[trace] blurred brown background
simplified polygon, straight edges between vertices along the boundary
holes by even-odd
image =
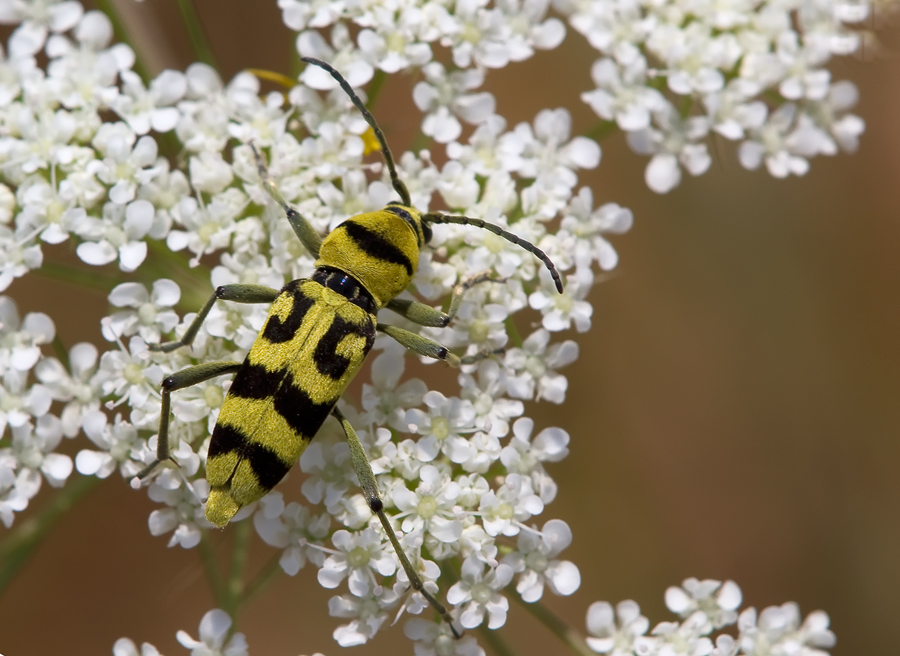
[[[604,141],[601,166],[581,179],[593,188],[596,202],[615,201],[634,210],[635,228],[613,241],[622,258],[614,277],[593,290],[594,328],[579,338],[583,357],[566,371],[571,383],[566,405],[529,407],[539,426],[560,425],[572,434],[571,457],[551,470],[560,483],[559,497],[543,516],[563,518],[572,526],[576,541],[564,555],[581,567],[583,587],[570,598],[545,597],[548,605],[582,632],[589,603],[635,598],[653,624],[671,618],[662,603],[664,589],[689,576],[735,580],[742,587],[746,604],[760,608],[794,599],[804,612],[827,609],[839,640],[833,654],[891,653],[900,606],[900,438],[900,302],[900,63],[892,53],[869,61],[845,61],[833,66],[834,79],[852,78],[862,90],[857,112],[868,123],[859,154],[815,159],[807,177],[783,181],[739,168],[729,142],[718,145],[712,171],[661,197],[647,190],[642,177],[646,160],[630,153],[619,135]],[[65,518],[0,600],[0,651],[7,656],[55,654],[108,654],[118,636],[154,643],[164,654],[186,653],[174,640],[177,629],[196,635],[200,618],[213,604],[197,556],[149,535],[145,522],[153,504],[114,475]],[[240,624],[255,655],[338,653],[330,634],[339,621],[326,616],[329,593],[317,584],[311,569],[293,578],[281,577],[243,613]],[[541,107],[571,108],[577,133],[595,122],[577,95],[590,87],[591,49],[572,31],[562,48],[488,76],[488,86],[511,125],[532,118]],[[272,2],[196,1],[226,80],[245,66],[287,71],[292,40]],[[96,320],[106,309],[105,299],[33,277],[10,288],[22,311],[43,310],[53,315],[66,346],[99,336]],[[173,2],[136,3],[116,2],[127,12],[152,69],[183,68],[193,60]],[[375,112],[396,151],[405,148],[418,126],[407,77],[392,76]],[[520,654],[564,653],[557,641],[514,604],[504,636]],[[412,653],[399,625],[356,652],[376,654]],[[882,33],[891,52],[898,53],[896,29]],[[255,548],[251,572],[272,553]],[[214,540],[223,549],[233,536],[227,530]]]

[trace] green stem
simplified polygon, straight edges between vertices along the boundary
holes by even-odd
[[[296,47],[290,47],[290,52],[288,69],[292,77],[297,80],[303,71],[306,63],[301,60],[300,55]]]
[[[248,520],[233,525],[234,543],[232,549],[232,558],[228,584],[229,614],[236,623],[243,590],[243,577],[246,565],[250,542],[252,522]]]
[[[213,53],[198,15],[194,6],[192,0],[178,0],[178,5],[188,36],[198,60],[209,65],[218,70]]]
[[[771,105],[776,106],[781,105],[784,101],[784,99],[779,92],[773,89],[766,89],[761,95],[763,99],[768,101]]]
[[[515,207],[507,214],[507,221],[510,226],[520,220],[524,215],[522,201],[518,200]],[[521,193],[527,183],[522,179],[517,181],[517,196],[521,199]],[[482,194],[486,185],[487,180],[486,177],[483,181],[479,180],[479,182]]]
[[[121,276],[117,273],[108,274],[104,271],[103,275],[86,271],[80,268],[45,259],[40,268],[34,270],[33,273],[56,281],[65,282],[83,288],[100,291],[106,296],[115,285],[122,281]]]
[[[139,52],[135,45],[129,37],[128,32],[123,21],[112,0],[96,0],[97,7],[109,18],[112,23],[115,36],[117,40],[129,46],[135,54],[135,63],[132,69],[144,80],[150,80],[149,72],[144,63],[144,58]]]
[[[483,640],[497,656],[514,656],[514,651],[500,635],[498,631],[489,629],[485,626],[481,626],[478,630],[479,635]]]
[[[412,153],[416,154],[423,149],[427,149],[431,144],[431,139],[420,130],[413,139],[409,148]]]
[[[664,92],[667,86],[667,76],[664,74],[660,74],[649,78],[647,81],[647,85],[651,87],[656,89],[661,92]]]
[[[371,111],[372,111],[387,76],[381,69],[376,69],[372,80],[367,89],[368,102],[366,106]]]
[[[505,323],[508,336],[515,346],[521,348],[523,347],[523,340],[512,317],[508,317]]]
[[[72,368],[70,363],[67,350],[58,333],[56,334],[51,344],[55,357],[68,369]]]
[[[162,240],[148,240],[149,254],[153,257],[148,257],[145,264],[141,269],[147,280],[155,280],[161,278],[172,278],[182,290],[182,294],[178,307],[186,311],[195,311],[205,303],[212,290],[209,278],[209,270],[203,265],[191,268],[183,254],[171,251]]]
[[[129,37],[126,26],[112,0],[97,0],[97,5],[110,19],[113,25],[115,35],[117,40],[128,45],[135,54],[135,62],[133,69],[148,86],[153,76],[144,62],[146,58],[140,53],[135,44]],[[174,163],[181,149],[181,145],[174,132],[174,130],[163,134],[155,133],[153,136],[160,148],[161,154],[166,156]]]
[[[617,124],[613,121],[601,120],[583,135],[595,141],[600,141],[613,133],[617,129]]]
[[[201,536],[199,547],[202,562],[207,578],[208,582],[218,607],[228,610],[228,601],[225,583],[220,573],[215,554],[209,538],[209,531],[206,529],[201,529]]]
[[[179,159],[182,155],[184,149],[175,131],[175,130],[163,133],[154,132],[152,136],[157,141],[160,156],[167,159],[172,169],[178,168]]]
[[[524,602],[518,595],[511,595],[516,602],[523,607],[562,641],[569,646],[574,653],[580,656],[596,656],[596,653],[591,650],[580,633],[568,625],[539,602],[531,603]]]
[[[62,489],[34,515],[23,520],[0,544],[0,595],[4,591],[35,552],[40,543],[56,524],[61,517],[89,492],[95,488],[102,480],[95,477],[79,475]]]
[[[276,553],[263,567],[244,589],[243,593],[240,599],[241,606],[248,603],[267,587],[277,573],[281,570],[280,563],[281,553]]]

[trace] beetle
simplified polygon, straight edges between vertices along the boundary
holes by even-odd
[[[286,475],[330,414],[339,420],[350,447],[352,463],[371,511],[377,515],[407,575],[411,587],[422,594],[460,637],[446,608],[427,590],[404,552],[386,514],[369,461],[353,427],[335,405],[362,365],[380,330],[416,354],[445,361],[452,366],[473,362],[489,353],[461,358],[435,341],[377,320],[377,312],[385,307],[422,326],[446,327],[457,313],[465,289],[488,278],[484,274],[468,278],[455,287],[446,313],[419,302],[397,298],[410,284],[417,268],[420,250],[432,240],[431,224],[471,225],[489,231],[533,253],[548,269],[560,294],[563,289],[559,273],[550,258],[541,249],[498,226],[474,218],[415,210],[382,131],[347,81],[330,64],[305,56],[304,62],[323,68],[335,79],[367,121],[379,143],[393,187],[399,198],[380,210],[351,217],[322,238],[306,220],[286,202],[272,179],[258,150],[250,143],[264,188],[281,207],[304,248],[317,257],[312,277],[291,281],[280,290],[252,284],[233,284],[218,286],[180,340],[150,346],[151,350],[168,352],[191,344],[216,300],[271,304],[268,316],[243,363],[227,361],[198,364],[163,379],[156,459],[138,474],[137,480],[145,480],[157,466],[170,458],[168,434],[171,392],[223,375],[235,374],[212,434],[207,457],[206,474],[210,490],[205,513],[208,521],[223,528],[241,508],[263,497]]]

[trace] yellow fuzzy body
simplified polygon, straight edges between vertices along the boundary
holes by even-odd
[[[240,508],[262,497],[278,483],[298,459],[362,364],[374,341],[376,326],[374,302],[356,282],[341,271],[320,269],[312,279],[294,281],[285,286],[273,304],[265,323],[234,380],[221,410],[210,444],[207,463],[207,478],[211,488],[205,515],[215,525],[224,526]]]

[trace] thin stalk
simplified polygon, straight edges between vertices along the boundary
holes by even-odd
[[[151,76],[142,59],[144,59],[130,38],[128,32],[122,19],[112,0],[97,0],[96,5],[112,22],[115,38],[129,46],[135,54],[135,63],[132,69],[144,80],[149,80]]]
[[[613,121],[601,120],[585,133],[586,137],[596,141],[600,141],[613,133],[617,129],[617,124]]]
[[[32,270],[34,274],[58,281],[69,283],[78,287],[100,291],[105,295],[109,293],[114,286],[122,281],[120,275],[115,273],[108,275],[99,275],[95,273],[82,270],[82,269],[50,260],[45,260],[39,269]]]
[[[168,160],[172,168],[176,168],[184,149],[174,130],[161,134],[157,133],[153,135],[159,147],[160,155]],[[144,78],[146,83],[149,82],[148,78]]]
[[[761,94],[762,98],[768,101],[771,105],[775,106],[779,106],[784,100],[783,96],[780,93],[773,89],[768,89]]]
[[[416,155],[420,150],[427,149],[431,144],[431,139],[420,130],[413,139],[409,150]]]
[[[183,255],[169,250],[164,241],[148,240],[149,253],[153,257],[148,257],[141,271],[147,275],[146,279],[153,280],[161,278],[172,278],[182,290],[182,296],[178,305],[186,311],[196,311],[208,298],[212,290],[209,278],[209,270],[203,266],[191,268]]]
[[[71,368],[68,355],[68,352],[58,333],[56,333],[51,344],[51,346],[56,357],[67,369]]]
[[[91,476],[78,476],[63,488],[45,505],[35,514],[20,522],[16,527],[0,544],[0,595],[4,591],[35,552],[43,539],[54,527],[59,519],[79,501],[98,485],[102,479]]]
[[[479,635],[490,648],[492,652],[498,656],[514,656],[515,653],[510,646],[500,635],[498,631],[489,629],[485,626],[481,626],[478,630]]]
[[[205,33],[204,29],[194,6],[192,0],[178,0],[178,6],[190,41],[198,60],[209,65],[214,68],[218,69],[213,52]]]
[[[523,340],[512,317],[508,317],[505,322],[508,337],[516,347],[523,348]]]
[[[234,621],[236,620],[240,605],[243,589],[243,576],[245,571],[249,549],[252,524],[248,521],[239,522],[233,526],[234,543],[232,549],[231,567],[228,581],[229,613]]]
[[[580,656],[596,656],[596,653],[591,650],[580,633],[568,625],[539,602],[531,603],[524,602],[518,595],[511,595],[516,602],[523,607],[563,642],[570,647],[572,651]]]
[[[306,63],[301,60],[299,52],[296,47],[291,47],[289,50],[289,62],[288,69],[295,79],[298,79],[303,70],[306,65]]]
[[[667,77],[664,73],[660,73],[652,76],[648,78],[647,84],[651,87],[656,89],[661,92],[665,90],[668,84]]]
[[[280,562],[281,554],[276,552],[270,559],[250,582],[245,586],[240,601],[241,605],[247,604],[266,588],[280,569]]]
[[[524,216],[523,206],[521,200],[518,200],[515,207],[507,214],[507,223],[511,226]],[[525,185],[524,180],[517,180],[516,187],[517,196],[521,199],[521,193]],[[487,183],[487,178],[480,178],[479,176],[478,181],[482,193]]]
[[[366,106],[371,111],[373,111],[376,102],[387,76],[384,71],[377,68],[367,90],[368,101]]]
[[[201,536],[199,547],[202,562],[207,578],[208,582],[218,607],[228,610],[228,598],[225,583],[220,573],[215,554],[209,538],[209,530],[200,528]]]

